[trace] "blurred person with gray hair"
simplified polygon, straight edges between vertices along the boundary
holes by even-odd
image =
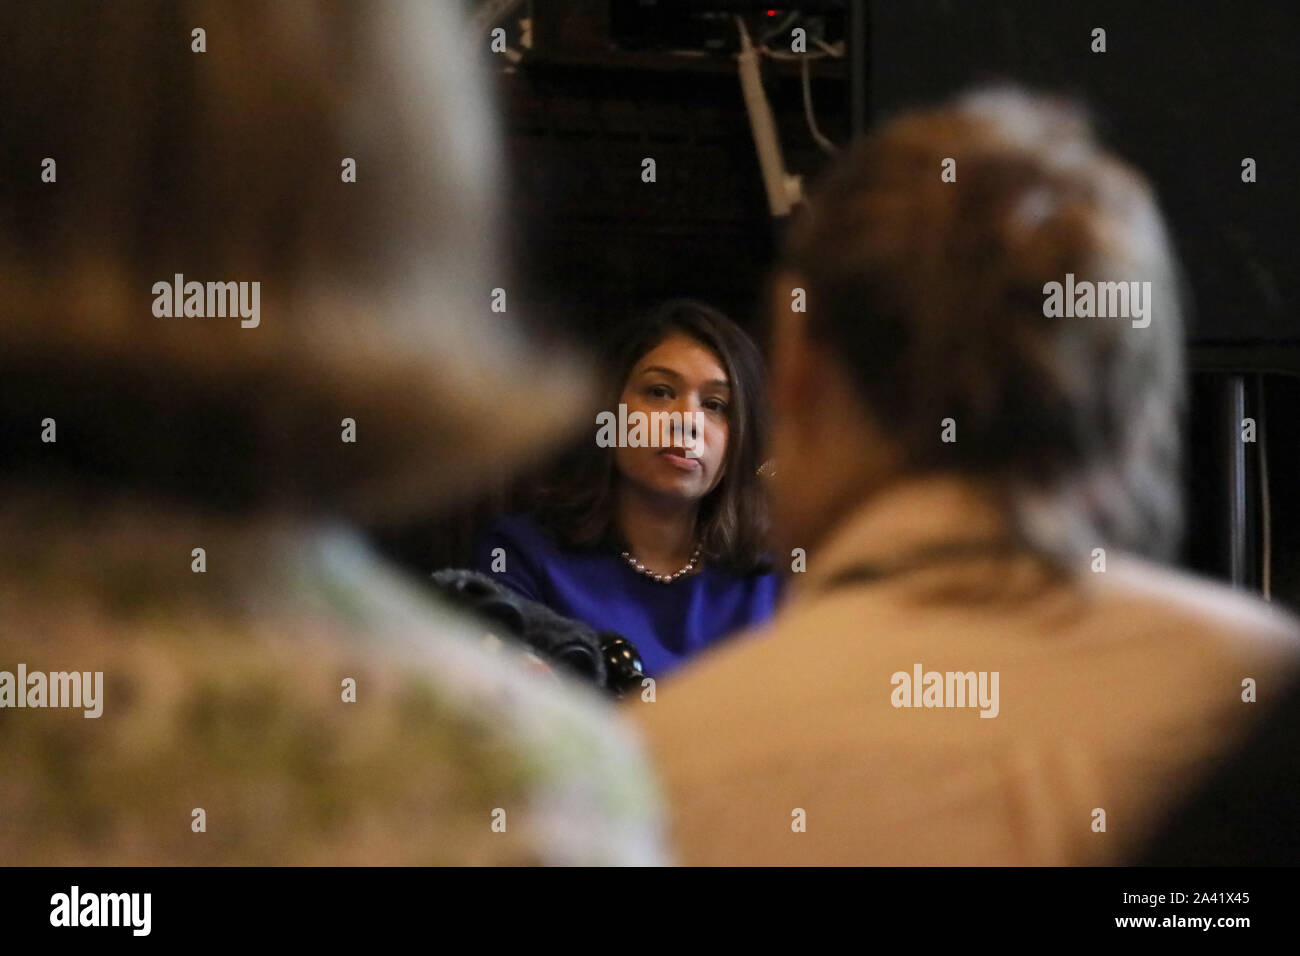
[[[1067,101],[996,87],[888,120],[832,166],[793,223],[770,287],[776,526],[793,569],[790,600],[771,625],[696,662],[650,705],[630,703],[665,774],[674,842],[682,861],[699,864],[1030,865],[1114,863],[1132,859],[1171,805],[1275,703],[1295,674],[1300,637],[1294,618],[1223,586],[1163,567],[1179,539],[1178,465],[1183,383],[1180,278],[1153,191],[1138,173],[1095,143],[1083,112]]]
[[[352,526],[449,502],[491,473],[530,461],[559,438],[591,395],[568,358],[535,350],[487,304],[503,277],[496,257],[495,143],[461,23],[430,3],[316,4],[194,2],[122,8],[99,3],[7,4],[0,11],[0,113],[5,117],[0,223],[0,671],[30,675],[0,688],[0,858],[10,864],[232,864],[651,863],[660,860],[656,797],[634,736],[592,691],[531,674],[522,662],[483,650],[478,630],[379,559]],[[75,672],[90,716],[56,704],[53,674],[67,693]]]

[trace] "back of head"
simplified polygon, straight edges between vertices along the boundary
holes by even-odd
[[[988,89],[887,122],[838,162],[821,181],[788,238],[782,266],[808,286],[808,334],[845,367],[858,396],[911,472],[956,473],[987,482],[1004,494],[1025,532],[1048,552],[1069,552],[1105,543],[1166,556],[1179,537],[1178,434],[1183,384],[1178,270],[1152,191],[1138,172],[1098,147],[1080,110],[1068,102],[1009,89]],[[956,441],[940,438],[946,419],[953,420]]]
[[[516,331],[490,309],[493,288],[507,284],[494,255],[496,169],[487,106],[459,21],[440,4],[373,2],[332,4],[192,0],[170,4],[7,4],[0,8],[0,112],[5,116],[5,175],[0,178],[0,416],[10,478],[59,479],[239,507],[270,504],[400,513],[472,484],[486,468],[536,449],[536,441],[572,421],[583,397],[572,379],[523,352]],[[40,423],[49,417],[59,428],[57,445],[40,443]],[[340,441],[343,419],[355,422],[356,445]],[[497,427],[503,406],[514,416],[510,429]]]

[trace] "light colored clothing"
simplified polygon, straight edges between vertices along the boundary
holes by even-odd
[[[793,597],[768,628],[704,656],[658,688],[653,704],[635,698],[627,706],[645,729],[668,796],[677,861],[705,865],[1036,865],[1117,863],[1136,851],[1166,810],[1281,696],[1300,656],[1300,630],[1291,616],[1214,583],[1111,553],[1101,574],[1085,559],[1076,578],[1055,581],[1028,555],[969,557],[825,591],[830,576],[861,562],[884,563],[938,541],[993,539],[1003,528],[992,505],[958,482],[937,479],[894,487],[859,508],[807,556],[807,572],[794,575]],[[924,672],[998,672],[997,716],[981,717],[979,707],[897,707],[901,671],[911,676],[919,663]],[[981,602],[952,598],[958,587],[1005,596]],[[1245,678],[1256,680],[1259,703],[1242,702]],[[807,832],[796,832],[802,810]]]
[[[585,689],[528,673],[520,661],[486,650],[478,632],[381,561],[347,530],[280,521],[241,524],[152,505],[69,504],[71,497],[8,495],[0,518],[0,671],[103,672],[102,716],[87,719],[81,709],[0,709],[0,858],[17,865],[248,864],[650,864],[662,861],[658,804],[642,751],[616,710]],[[205,548],[206,572],[192,571],[197,547]],[[346,678],[355,679],[355,703],[343,701]],[[204,810],[206,832],[195,832],[195,808]]]

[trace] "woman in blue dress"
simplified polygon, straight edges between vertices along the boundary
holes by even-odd
[[[597,429],[563,465],[563,478],[543,492],[533,512],[497,518],[475,545],[475,567],[492,574],[525,596],[601,630],[618,632],[638,647],[648,676],[662,677],[696,653],[734,633],[767,621],[778,597],[778,579],[766,560],[767,508],[760,470],[766,422],[763,363],[755,345],[739,327],[713,308],[688,300],[675,300],[621,330],[608,349],[611,407],[597,422],[673,421],[673,429],[661,443],[631,447],[638,437],[632,427],[614,447],[603,447],[616,429]],[[653,427],[641,440],[661,437]]]

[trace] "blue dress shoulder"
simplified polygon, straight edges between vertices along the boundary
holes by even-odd
[[[599,550],[581,550],[564,547],[527,515],[509,515],[496,518],[474,545],[474,568],[497,578],[527,598],[540,602],[558,613],[580,620],[597,629],[615,631],[630,640],[639,649],[647,675],[658,678],[670,673],[695,654],[737,632],[765,623],[773,615],[779,596],[779,579],[775,573],[739,574],[710,566],[665,585],[635,571],[616,553]]]

